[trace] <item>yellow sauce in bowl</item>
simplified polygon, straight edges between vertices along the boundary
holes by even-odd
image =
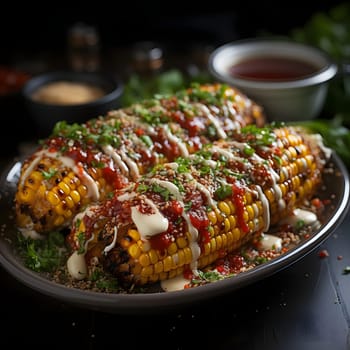
[[[68,105],[88,103],[98,99],[104,96],[105,92],[102,88],[86,83],[77,82],[61,81],[57,81],[46,84],[35,91],[31,96],[33,100],[39,102],[48,104],[63,105]]]

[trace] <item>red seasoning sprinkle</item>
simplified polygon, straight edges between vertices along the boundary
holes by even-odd
[[[325,250],[321,250],[318,255],[319,255],[320,258],[324,258],[329,256],[329,255],[328,251],[324,249]]]

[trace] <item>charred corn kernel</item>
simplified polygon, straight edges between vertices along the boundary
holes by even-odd
[[[138,275],[140,275],[143,268],[140,264],[135,264],[132,268],[132,270],[131,270],[133,274],[137,276]],[[156,269],[156,265],[154,265],[154,269]],[[156,274],[156,271],[155,272]]]

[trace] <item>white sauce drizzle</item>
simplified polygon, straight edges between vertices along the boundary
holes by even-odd
[[[305,225],[312,225],[317,223],[318,219],[316,214],[310,211],[303,209],[298,208],[294,209],[292,214],[281,221],[284,223],[290,224],[292,227],[296,227],[301,220]]]
[[[80,254],[76,251],[74,251],[67,261],[67,268],[69,273],[73,278],[77,280],[81,280],[85,278],[87,275],[87,267],[84,254]]]
[[[182,140],[172,133],[168,125],[165,125],[163,128],[164,132],[165,132],[167,137],[170,142],[175,144],[178,146],[182,156],[186,157],[190,155],[189,154],[188,149],[186,145]]]
[[[190,234],[191,240],[189,243],[190,250],[191,248],[192,256],[191,267],[194,273],[197,268],[197,261],[199,257],[200,253],[200,248],[198,242],[197,243],[198,237],[198,231],[193,225],[188,214],[183,210],[182,216],[186,222],[188,227],[188,230]],[[172,183],[171,182],[157,179],[151,179],[151,183],[156,183],[165,188],[169,190],[174,197],[178,200],[182,207],[184,207],[183,197],[180,192],[177,186]]]
[[[120,154],[122,159],[127,165],[129,169],[131,177],[135,180],[137,180],[139,177],[140,176],[138,167],[136,163],[128,156],[124,150],[120,150]]]
[[[85,259],[85,255],[87,251],[88,243],[95,238],[94,237],[93,234],[90,239],[85,242],[84,253],[79,253],[78,251],[74,251],[68,259],[67,262],[67,266],[68,272],[74,279],[79,280],[85,279],[87,277],[88,271],[87,265]]]
[[[198,104],[200,108],[206,115],[211,122],[215,127],[217,131],[219,138],[227,139],[227,135],[223,128],[222,128],[218,119],[214,116],[213,116],[207,106],[204,105],[199,103],[200,104]]]
[[[128,173],[128,168],[127,166],[121,158],[120,156],[111,145],[108,145],[103,147],[103,151],[104,153],[112,158],[122,173],[122,174],[127,175]]]
[[[161,281],[161,287],[165,292],[169,292],[173,291],[182,290],[186,287],[184,286],[190,282],[188,279],[184,278],[182,274],[169,279],[166,279]]]
[[[263,214],[264,224],[263,231],[266,232],[269,230],[270,226],[270,205],[268,200],[266,196],[260,186],[256,185],[256,188],[263,207]],[[258,209],[256,206],[256,210],[254,206],[254,210],[258,211]]]
[[[264,233],[262,236],[261,240],[259,241],[258,248],[261,250],[270,250],[281,251],[282,247],[282,239],[276,236],[270,234]]]
[[[40,234],[34,230],[30,228],[19,228],[20,231],[24,238],[30,238],[34,240],[44,239],[47,237],[45,236]]]
[[[115,247],[116,242],[117,240],[117,236],[118,230],[116,226],[114,226],[114,234],[112,242],[104,248],[103,253],[106,254]]]
[[[140,212],[137,207],[131,207],[131,215],[132,219],[136,226],[142,238],[145,239],[163,232],[167,230],[169,223],[167,219],[163,216],[152,201],[145,197],[145,202],[152,208],[153,212],[152,214],[145,214]]]

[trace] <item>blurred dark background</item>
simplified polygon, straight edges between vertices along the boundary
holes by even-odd
[[[19,4],[17,2],[2,4],[0,27],[0,41],[2,54],[0,60],[12,59],[13,53],[37,52],[46,49],[57,51],[65,49],[67,42],[67,34],[71,26],[77,22],[82,22],[96,27],[99,33],[102,47],[118,47],[128,45],[133,42],[145,40],[154,40],[168,43],[179,49],[188,47],[194,43],[201,43],[210,44],[215,46],[227,41],[258,35],[262,33],[282,35],[288,34],[291,29],[303,25],[316,11],[325,11],[343,1],[331,0],[315,1],[247,1],[211,2],[206,5],[202,2],[195,2],[180,0],[175,2],[145,1],[136,2],[132,1],[103,1],[90,2],[40,2],[40,5],[32,1]]]
[[[213,1],[208,3],[179,0],[175,2],[155,1],[109,1],[101,0],[92,2],[84,1],[37,2],[33,1],[18,3],[13,1],[1,4],[0,37],[0,76],[2,68],[19,70],[31,76],[45,71],[72,68],[69,40],[71,31],[76,24],[81,23],[94,30],[98,40],[95,53],[97,58],[96,70],[105,70],[126,79],[130,73],[130,49],[138,42],[151,41],[163,48],[164,67],[170,68],[174,65],[193,63],[205,70],[208,55],[213,48],[230,41],[263,35],[288,36],[293,29],[303,26],[315,13],[328,11],[344,1],[335,0],[305,1],[241,1],[217,2]],[[0,139],[0,156],[11,156],[20,152],[18,144],[24,140],[37,139],[36,129],[24,107],[16,96],[3,96],[0,90],[0,117],[11,141]]]

